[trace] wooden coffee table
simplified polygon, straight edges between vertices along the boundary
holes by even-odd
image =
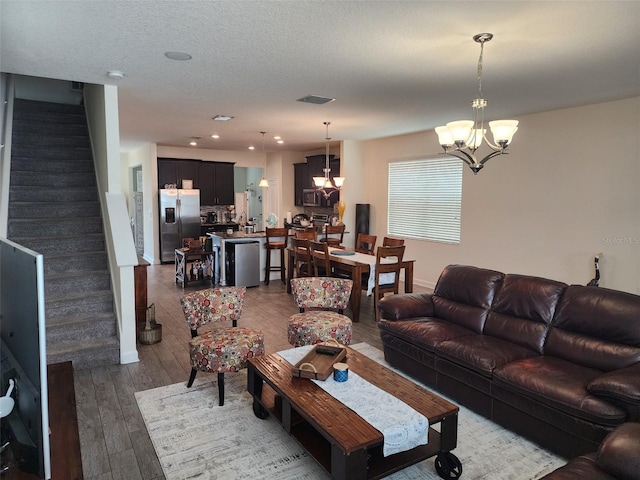
[[[374,385],[401,399],[429,420],[428,444],[419,446],[411,450],[384,457],[382,453],[384,435],[309,379],[293,377],[291,371],[292,365],[277,354],[266,355],[250,359],[248,367],[248,390],[254,398],[253,409],[257,417],[266,418],[270,413],[279,420],[286,432],[295,437],[301,444],[331,475],[333,479],[375,479],[383,477],[436,455],[436,469],[442,478],[456,479],[461,475],[462,467],[456,456],[450,452],[457,446],[457,419],[458,407],[354,350],[348,347],[346,362],[351,370]],[[440,424],[440,433],[433,428],[433,424]]]

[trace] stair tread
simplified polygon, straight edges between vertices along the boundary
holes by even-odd
[[[99,255],[106,256],[107,255],[105,250],[95,250],[91,251],[87,251],[75,252],[72,254],[76,257],[80,256],[81,257],[87,257]],[[63,252],[59,253],[48,253],[44,254],[45,261],[50,260],[57,260],[63,258],[67,258],[70,254],[67,252]]]
[[[45,276],[45,280],[52,280],[70,278],[77,277],[81,278],[86,277],[89,271],[93,277],[100,276],[109,276],[109,271],[103,268],[99,268],[94,270],[79,270],[67,271],[60,273],[50,273]]]
[[[90,293],[82,292],[78,293],[74,293],[63,295],[50,295],[45,298],[45,304],[58,303],[69,301],[82,300],[87,298],[106,297],[113,295],[111,290],[98,290]]]
[[[119,349],[119,342],[116,335],[112,337],[103,337],[85,340],[80,344],[72,340],[68,342],[60,342],[55,345],[47,346],[47,355],[60,354],[70,352],[77,352],[91,350],[100,347],[103,349],[111,346]]]
[[[94,323],[103,320],[111,320],[116,321],[115,313],[111,312],[103,312],[90,315],[84,315],[68,316],[47,324],[46,326],[47,330],[57,328],[66,327],[70,325],[80,324],[88,322]]]

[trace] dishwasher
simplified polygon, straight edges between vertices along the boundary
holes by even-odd
[[[226,283],[230,286],[243,286],[247,287],[258,286],[260,281],[260,245],[258,241],[240,242],[231,242],[227,241],[225,246],[226,250]]]

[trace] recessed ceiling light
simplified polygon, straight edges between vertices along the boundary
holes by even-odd
[[[217,115],[211,118],[214,120],[217,121],[228,121],[234,118],[233,116],[225,115]]]
[[[276,140],[280,140],[282,138],[279,136],[274,136],[273,138]]]
[[[253,150],[256,148],[253,146],[249,146],[248,148],[249,150]]]
[[[211,138],[215,139],[219,139],[220,137],[218,136],[220,135],[215,134],[211,135]]]
[[[195,141],[191,141],[190,144],[192,146],[197,146],[197,142]]]
[[[124,73],[120,71],[115,70],[111,70],[107,72],[108,77],[114,79],[119,80],[123,78],[124,77]]]
[[[284,144],[284,140],[280,140],[282,139],[276,141],[278,142],[276,143],[280,144]]]
[[[296,101],[298,101],[306,103],[321,104],[329,103],[330,102],[335,101],[335,98],[319,96],[320,95],[308,95],[306,96],[301,98]]]
[[[170,59],[175,60],[182,61],[186,61],[192,59],[192,56],[186,53],[180,52],[165,52],[165,56]]]

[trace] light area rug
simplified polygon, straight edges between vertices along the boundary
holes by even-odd
[[[220,480],[251,479],[304,480],[327,479],[331,476],[290,436],[286,434],[279,423],[271,416],[266,420],[259,420],[253,413],[252,400],[246,389],[246,370],[235,374],[225,374],[225,406],[219,407],[217,385],[214,375],[198,377],[191,388],[186,388],[186,382],[135,393],[136,399],[164,473],[166,480]],[[565,460],[472,412],[461,406],[458,418],[458,446],[453,452],[460,460],[463,466],[462,479],[510,480],[534,480],[565,464]],[[432,458],[386,477],[392,480],[436,480],[440,478],[435,471]],[[356,350],[387,366],[382,351],[365,343],[351,345]]]

